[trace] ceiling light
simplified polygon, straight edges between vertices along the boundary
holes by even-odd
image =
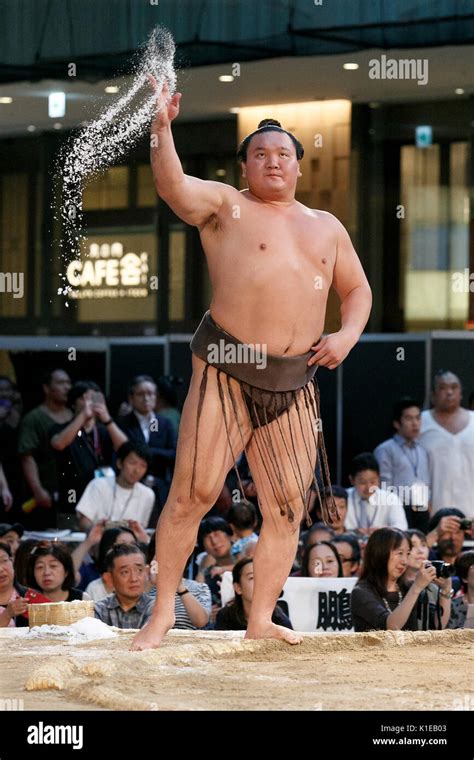
[[[50,118],[60,118],[65,115],[66,107],[66,97],[65,92],[52,92],[48,97],[48,114]]]
[[[28,132],[32,132],[36,131],[36,126],[34,125],[28,125],[27,130]]]
[[[12,97],[0,97],[0,103],[4,104],[8,104],[12,103],[13,99]]]
[[[465,90],[462,88],[456,88],[455,90],[455,94],[461,95],[464,94]]]
[[[232,82],[234,81],[234,77],[231,75],[223,75],[219,76],[219,81],[224,82]]]
[[[350,62],[351,63],[347,63],[343,64],[343,68],[347,70],[356,70],[359,68],[359,64]]]
[[[53,124],[53,128],[57,130],[61,129],[63,125],[59,122],[57,122]]]
[[[119,88],[120,87],[111,85],[106,87],[105,88],[105,92],[110,94],[114,94],[119,92]]]
[[[229,109],[229,112],[233,114],[238,114],[240,112],[240,108],[238,107],[234,107]]]

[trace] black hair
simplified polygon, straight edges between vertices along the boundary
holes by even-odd
[[[25,539],[20,544],[16,552],[14,562],[14,568],[15,578],[18,583],[24,586],[28,586],[28,564],[31,553],[34,547],[41,542],[37,539]]]
[[[96,392],[100,392],[100,388],[94,381],[86,380],[82,380],[74,383],[70,390],[68,394],[68,404],[70,407],[74,407],[75,402],[84,395],[87,391],[92,390]]]
[[[132,535],[137,545],[138,543],[135,535],[131,529],[125,526],[123,527],[115,527],[107,529],[104,532],[99,543],[97,557],[97,569],[101,574],[107,570],[106,565],[105,558],[108,552],[115,544],[119,536],[123,533],[128,533]]]
[[[232,616],[237,627],[243,629],[247,629],[247,621],[244,610],[243,604],[242,595],[235,592],[235,598],[226,606],[231,610]],[[253,559],[249,558],[243,558],[235,564],[232,571],[233,581],[234,585],[236,583],[240,584],[243,570],[247,565],[253,563]]]
[[[430,532],[437,528],[442,517],[450,516],[454,516],[458,517],[462,519],[465,518],[465,514],[460,509],[453,507],[446,507],[436,511],[434,515],[431,518],[428,527],[428,532]]]
[[[474,550],[469,550],[463,552],[456,558],[455,563],[456,574],[459,578],[462,585],[462,589],[464,593],[467,591],[467,579],[470,567],[474,564]]]
[[[327,486],[323,489],[321,494],[323,498],[327,499],[331,497],[331,493],[336,498],[344,498],[347,502],[348,498],[347,490],[343,487],[339,485],[330,485],[332,486]],[[313,490],[317,491],[313,482]]]
[[[255,507],[251,502],[245,501],[238,501],[240,502],[233,503],[226,515],[227,522],[239,530],[252,529],[255,527],[257,520],[257,512]]]
[[[66,545],[58,542],[50,542],[40,541],[36,546],[32,548],[29,558],[27,568],[27,585],[32,588],[41,591],[35,578],[34,570],[38,559],[47,556],[51,555],[63,565],[66,575],[61,588],[64,590],[69,590],[74,586],[75,576],[72,557]]]
[[[311,552],[316,546],[326,546],[330,548],[334,555],[337,561],[338,569],[338,577],[343,577],[343,573],[342,562],[338,553],[336,549],[333,544],[328,541],[319,541],[314,544],[308,545],[307,543],[303,557],[301,568],[301,577],[309,577],[309,560]]]
[[[275,131],[284,133],[291,139],[295,148],[297,160],[301,160],[304,155],[304,149],[301,143],[293,134],[282,128],[279,121],[272,119],[264,119],[258,123],[258,129],[246,136],[239,146],[237,153],[237,160],[243,163],[247,162],[247,151],[249,143],[254,136],[267,131]]]
[[[127,556],[135,554],[141,554],[146,564],[146,558],[144,553],[138,544],[116,544],[110,548],[105,557],[105,566],[107,571],[111,572],[113,568],[115,559],[123,556]]]
[[[203,519],[199,527],[199,542],[202,542],[204,538],[212,532],[217,531],[224,531],[227,535],[232,536],[232,530],[228,522],[223,518],[216,515]]]
[[[361,551],[359,542],[357,538],[354,534],[346,533],[336,535],[331,541],[332,544],[342,543],[346,543],[350,545],[352,550],[352,556],[351,561],[356,563],[360,563],[361,559]]]
[[[396,402],[394,403],[392,411],[392,420],[395,421],[400,422],[404,411],[409,408],[414,407],[418,407],[421,411],[421,406],[417,401],[412,398],[408,396],[404,396]]]
[[[425,534],[421,530],[417,529],[409,529],[405,531],[405,534],[409,541],[411,547],[412,545],[412,537],[417,536],[426,546],[427,544],[427,538]]]
[[[142,375],[137,375],[132,378],[128,386],[127,393],[129,395],[133,395],[135,387],[142,383],[147,382],[152,383],[157,388],[157,384],[152,376],[145,374],[140,374]]]
[[[144,443],[140,441],[128,440],[119,447],[116,453],[117,459],[123,463],[126,457],[132,453],[136,454],[140,458],[145,461],[148,467],[151,465],[152,457],[152,453],[149,447]]]
[[[13,558],[11,548],[8,543],[0,542],[0,550],[3,550],[9,557],[11,559]]]
[[[395,528],[384,527],[376,530],[371,534],[367,542],[364,554],[364,559],[361,572],[358,583],[364,581],[372,586],[382,599],[387,592],[388,572],[388,565],[391,551],[399,548],[404,541],[410,542],[402,530]]]
[[[159,395],[162,399],[172,407],[177,407],[178,398],[178,394],[171,381],[168,377],[163,376],[158,379],[156,384]]]
[[[317,531],[323,531],[328,532],[332,539],[336,534],[333,528],[327,525],[323,522],[315,522],[310,528],[304,535],[304,546],[306,547],[310,538],[311,534],[315,533]]]
[[[68,372],[62,367],[53,367],[55,368],[50,368],[43,372],[40,377],[40,382],[41,386],[45,385],[50,386],[52,382],[53,375],[57,372],[61,372],[65,373],[69,377],[70,377]]]
[[[350,467],[350,474],[353,478],[360,472],[367,470],[371,470],[379,473],[379,465],[374,455],[370,452],[364,452],[355,456],[352,461]]]

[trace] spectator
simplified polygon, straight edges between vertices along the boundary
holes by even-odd
[[[468,605],[474,605],[474,550],[462,552],[457,558],[455,566],[457,575],[461,581],[461,589],[458,595],[452,600],[451,615],[447,627],[451,629],[456,628],[463,628],[466,623]]]
[[[10,489],[2,463],[0,461],[0,499],[1,503],[0,512],[2,515],[6,515],[12,508],[13,504],[13,496]]]
[[[346,489],[338,485],[333,485],[331,489],[339,515],[339,519],[331,524],[331,528],[335,534],[340,534],[344,533],[344,527],[347,514],[347,503],[348,497]],[[314,515],[317,522],[322,522],[322,516],[321,507],[317,499],[317,492],[313,483],[310,493],[310,499],[308,508],[310,515]],[[327,500],[330,498],[330,490],[327,486],[322,492],[322,499]]]
[[[39,591],[52,602],[67,602],[89,598],[82,591],[74,587],[74,570],[72,558],[66,546],[58,542],[42,541],[31,551],[27,569],[28,586]]]
[[[331,541],[336,534],[332,527],[327,526],[324,522],[315,522],[308,531],[302,532],[300,534],[295,560],[292,570],[291,575],[296,577],[301,575],[301,568],[305,551],[308,545],[313,545],[321,541]]]
[[[393,436],[376,447],[374,454],[379,464],[382,489],[396,488],[404,507],[409,527],[420,529],[427,533],[429,517],[428,509],[430,496],[431,478],[431,465],[428,453],[418,440],[421,427],[421,408],[412,398],[404,397],[394,405],[392,418],[394,427],[397,432]]]
[[[331,541],[337,551],[342,564],[343,577],[353,577],[358,575],[361,563],[361,552],[358,540],[354,535],[347,533],[335,536]]]
[[[219,611],[216,618],[215,627],[216,630],[246,630],[253,596],[254,582],[253,567],[253,563],[251,559],[247,558],[237,562],[232,571],[233,575],[233,583],[235,594],[235,598]],[[277,604],[272,615],[272,623],[292,629],[292,625],[289,619]]]
[[[11,627],[27,626],[28,622],[24,615],[27,610],[27,603],[23,598],[26,592],[26,588],[18,584],[15,580],[14,575],[12,553],[9,545],[5,543],[0,543],[0,628]]]
[[[174,628],[192,630],[204,628],[208,625],[211,614],[212,601],[210,590],[207,584],[194,581],[186,578],[182,578],[175,595],[175,619]],[[150,596],[156,599],[156,576],[159,571],[159,564],[155,558],[155,542],[154,537],[147,548],[147,559],[151,570],[150,574],[152,585]]]
[[[105,565],[104,561],[106,552],[116,543],[127,543],[131,544],[148,543],[148,536],[138,523],[129,520],[129,525],[119,525],[113,526],[104,520],[93,526],[82,543],[77,546],[72,553],[73,562],[76,575],[76,582],[81,589],[86,589],[92,581],[99,579],[105,570]],[[107,525],[111,525],[108,529]]]
[[[315,578],[343,577],[342,563],[336,548],[328,541],[321,541],[316,543],[307,545],[303,559],[301,571],[301,576]]]
[[[150,617],[154,604],[154,600],[149,594],[145,593],[145,585],[147,577],[147,567],[144,554],[136,545],[121,544],[113,546],[108,552],[105,559],[106,566],[105,581],[108,586],[113,588],[114,592],[101,601],[95,602],[95,616],[109,625],[124,629],[137,629],[143,627]]]
[[[19,523],[12,524],[4,523],[0,525],[0,542],[9,544],[12,554],[13,561],[20,544],[20,542],[24,532],[23,526]]]
[[[76,522],[72,515],[88,484],[93,478],[113,474],[111,467],[113,454],[113,450],[117,451],[127,438],[110,417],[103,395],[97,385],[91,381],[76,382],[68,394],[68,401],[75,414],[74,418],[69,424],[57,425],[50,430],[51,444],[57,455],[60,490],[60,510],[63,514],[64,526],[71,527]]]
[[[432,503],[434,513],[441,509],[454,504],[470,518],[474,518],[474,411],[461,407],[462,391],[460,380],[453,372],[440,370],[434,375],[432,395],[433,408],[422,413],[421,437],[420,441],[430,454],[433,464]]]
[[[471,531],[462,529],[462,520],[466,518],[462,511],[456,508],[445,508],[435,512],[429,523],[429,532],[427,536],[427,545],[431,550],[429,556],[430,560],[442,560],[449,563],[454,563],[457,557],[462,551],[466,535],[469,535]]]
[[[353,487],[348,490],[348,511],[345,523],[346,530],[351,531],[356,530],[365,535],[369,535],[379,527],[395,527],[405,531],[408,527],[406,517],[402,504],[396,495],[388,491],[380,489],[380,478],[378,462],[372,453],[363,453],[356,456],[352,461],[349,479]]]
[[[104,519],[111,521],[119,521],[132,519],[140,523],[143,527],[147,527],[152,513],[155,497],[153,490],[140,482],[146,474],[151,458],[150,452],[147,446],[137,442],[127,441],[118,449],[116,466],[119,471],[118,476],[95,478],[89,482],[76,508],[81,530],[87,530],[95,523]]]
[[[145,375],[140,375],[133,378],[129,387],[128,398],[133,410],[128,414],[118,418],[118,424],[130,440],[136,441],[147,444],[151,452],[151,464],[149,470],[150,480],[157,499],[152,519],[155,524],[168,495],[176,454],[177,437],[170,420],[155,411],[157,401],[156,384],[152,377]]]
[[[435,578],[419,595],[417,607],[418,630],[437,629],[446,628],[450,618],[452,590],[452,578]],[[410,552],[407,566],[401,581],[407,586],[414,582],[417,572],[427,563],[429,550],[426,540],[426,536],[420,531],[416,529],[411,529],[406,532],[410,545]]]
[[[370,536],[365,549],[363,568],[359,579],[351,594],[351,608],[355,631],[360,632],[374,630],[418,630],[416,605],[420,594],[437,576],[434,566],[424,567],[419,569],[412,584],[408,590],[400,581],[408,565],[410,546],[408,539],[403,532],[395,528],[382,528],[374,531]]]
[[[231,553],[232,543],[231,544],[232,529],[224,518],[212,516],[201,521],[199,532],[199,541],[204,547],[206,554],[199,566],[199,570],[196,576],[196,581],[206,583],[210,588],[213,606],[210,621],[214,622],[217,611],[221,606],[220,587],[222,574],[226,571],[231,571],[234,564]]]
[[[177,407],[177,392],[170,379],[163,376],[158,379],[156,389],[156,406],[155,408],[159,415],[165,417],[171,422],[176,437],[177,439],[181,415]]]
[[[236,561],[238,556],[252,539],[258,539],[255,529],[257,522],[257,511],[252,503],[245,501],[241,501],[233,503],[226,515],[226,519],[232,529],[234,542],[231,549],[232,560]]]
[[[55,454],[50,445],[50,431],[57,424],[67,424],[72,418],[72,412],[67,405],[67,399],[71,384],[69,376],[63,369],[56,369],[46,373],[43,377],[42,387],[45,397],[43,403],[25,415],[20,424],[18,448],[25,481],[33,497],[29,501],[34,510],[29,514],[27,527],[42,529],[56,526],[56,517],[58,498],[58,479]]]
[[[33,549],[36,546],[41,542],[37,539],[24,539],[20,544],[16,552],[14,559],[14,572],[16,581],[23,586],[27,587],[28,583],[27,569],[30,556]]]

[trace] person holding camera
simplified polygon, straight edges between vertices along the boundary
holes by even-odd
[[[455,571],[454,565],[438,561],[431,562],[437,573],[436,577],[419,596],[417,610],[418,626],[419,630],[437,629],[438,630],[446,628],[451,614],[451,600],[454,593],[452,587],[452,577]],[[408,565],[402,580],[408,586],[414,582],[418,572],[428,561],[429,550],[425,535],[417,529],[411,529],[406,532],[411,548],[408,560]]]
[[[363,567],[359,580],[351,593],[351,609],[355,631],[360,632],[376,630],[418,630],[417,607],[419,596],[438,575],[434,566],[427,563],[420,567],[411,586],[407,587],[402,578],[407,568],[410,551],[410,543],[404,532],[396,528],[380,528],[371,534],[366,544]]]

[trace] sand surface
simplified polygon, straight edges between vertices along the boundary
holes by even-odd
[[[128,651],[134,632],[123,632],[115,639],[73,645],[49,639],[26,639],[24,630],[0,629],[0,690],[2,699],[22,699],[25,710],[88,710],[92,709],[159,710],[382,710],[458,710],[474,704],[474,630],[431,632],[383,632],[359,634],[306,634],[301,645],[294,647],[275,641],[244,641],[242,633],[172,631],[160,649],[137,653]]]

